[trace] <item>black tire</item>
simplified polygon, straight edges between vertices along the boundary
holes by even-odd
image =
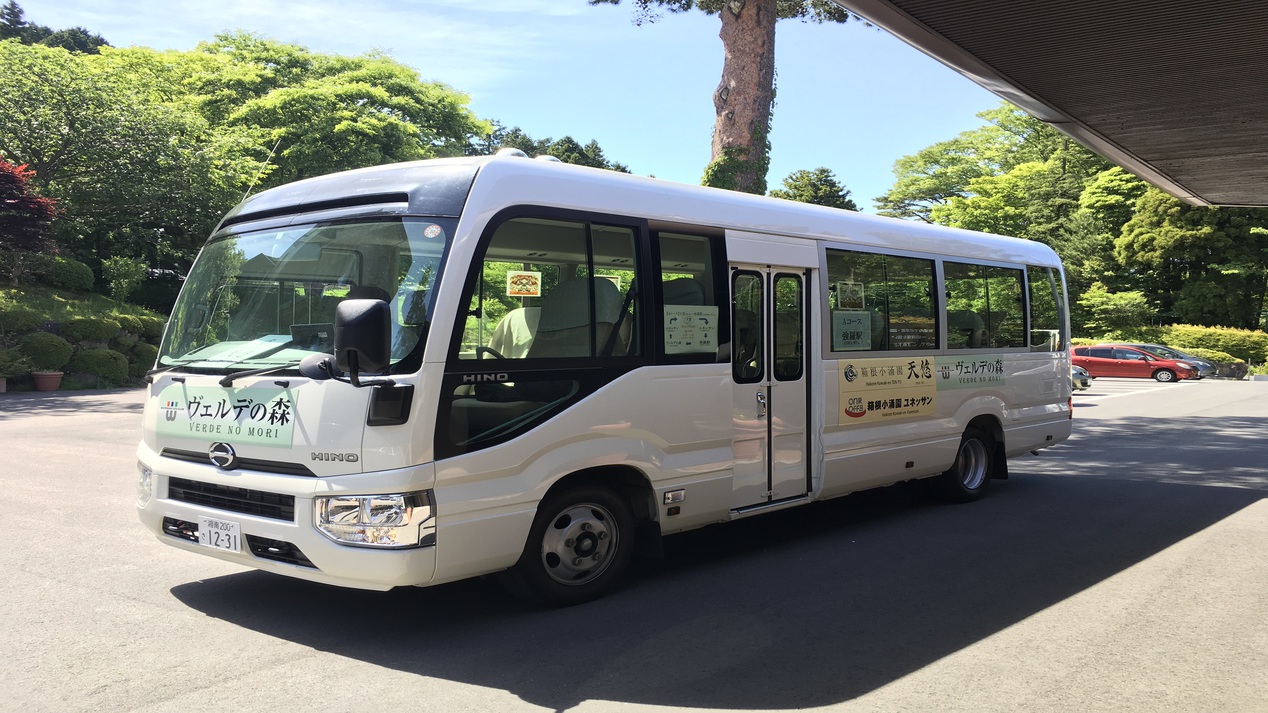
[[[1167,383],[1176,381],[1176,375],[1173,371],[1166,369],[1159,369],[1153,374],[1153,378],[1159,382]]]
[[[977,427],[970,425],[963,434],[955,460],[949,469],[933,479],[938,495],[951,502],[962,503],[978,500],[985,493],[993,476],[995,443],[993,438]]]
[[[619,581],[631,558],[634,542],[633,520],[626,502],[609,489],[591,485],[582,485],[564,489],[547,497],[540,505],[521,557],[513,567],[500,574],[500,580],[514,595],[553,606],[570,606],[595,599],[605,594]]]

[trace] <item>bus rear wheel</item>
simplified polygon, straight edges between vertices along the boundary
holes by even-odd
[[[942,497],[952,502],[969,502],[979,499],[985,493],[993,474],[992,456],[994,448],[994,440],[981,429],[971,425],[964,431],[955,460],[950,468],[935,478],[935,486]]]
[[[633,519],[625,502],[612,491],[598,486],[582,485],[564,489],[547,497],[540,505],[523,552],[518,563],[501,575],[502,583],[516,595],[552,606],[570,606],[597,598],[608,592],[620,578],[630,561],[633,545]]]

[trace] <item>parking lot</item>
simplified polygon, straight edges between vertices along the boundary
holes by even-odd
[[[669,538],[665,559],[637,562],[628,585],[606,599],[573,609],[541,610],[518,604],[487,580],[380,593],[338,589],[264,574],[163,546],[137,524],[133,506],[141,391],[0,395],[0,441],[8,452],[0,471],[9,506],[1,525],[4,609],[0,643],[9,655],[0,671],[6,709],[28,711],[118,711],[380,709],[435,711],[830,710],[1053,711],[1263,711],[1268,689],[1268,472],[1263,465],[1268,417],[1268,382],[1195,382],[1161,384],[1148,380],[1101,379],[1075,397],[1075,435],[1068,443],[1012,461],[1010,480],[997,482],[983,501],[958,507],[936,504],[914,485],[897,486]]]

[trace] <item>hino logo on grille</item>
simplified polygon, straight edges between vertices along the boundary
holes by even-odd
[[[238,458],[235,450],[229,443],[217,442],[209,446],[208,455],[211,463],[219,468],[228,470],[236,467],[238,463]]]
[[[462,383],[468,383],[499,382],[504,382],[509,381],[509,374],[504,373],[488,374],[467,374],[462,377]]]
[[[359,461],[359,456],[355,453],[339,453],[317,452],[311,452],[311,460],[316,461],[355,462]]]

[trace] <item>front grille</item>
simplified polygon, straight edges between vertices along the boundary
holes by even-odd
[[[260,558],[316,569],[315,565],[292,543],[246,534],[245,538],[252,554]]]
[[[236,468],[278,474],[311,477],[316,477],[315,473],[304,464],[296,463],[249,458],[239,458]],[[206,465],[211,464],[207,451],[193,451],[170,448],[165,448],[160,452],[161,456],[178,460]]]
[[[294,521],[294,496],[213,484],[173,477],[168,482],[168,497],[173,500],[196,504],[223,510],[290,522]]]

